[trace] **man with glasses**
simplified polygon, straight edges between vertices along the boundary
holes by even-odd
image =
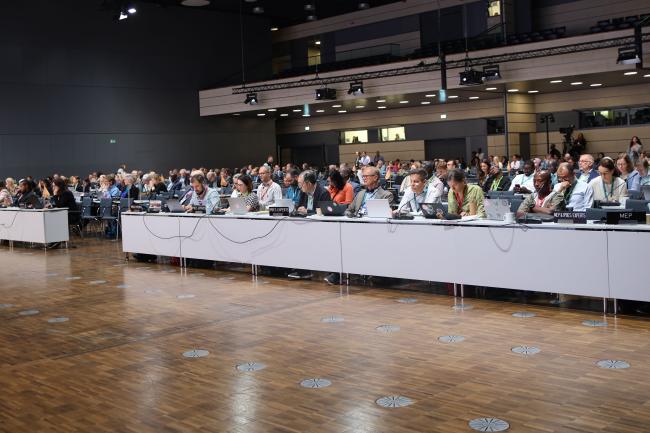
[[[599,176],[598,171],[593,168],[595,162],[594,157],[590,154],[581,154],[578,163],[580,171],[577,179],[583,182],[588,183],[593,179]]]
[[[259,168],[259,175],[261,183],[258,188],[257,193],[260,209],[268,209],[268,207],[274,204],[276,200],[282,199],[282,191],[280,186],[272,180],[271,166],[264,165]]]
[[[357,193],[353,201],[346,210],[346,216],[353,217],[363,216],[367,214],[366,203],[368,200],[377,199],[388,199],[390,205],[394,204],[394,197],[392,193],[383,189],[379,185],[379,171],[376,167],[368,166],[363,168],[362,175],[364,181],[365,189],[363,189]]]
[[[591,208],[593,204],[593,189],[588,183],[579,181],[576,177],[573,168],[567,163],[561,163],[557,171],[558,181],[554,188],[554,192],[559,193],[563,193],[566,205],[566,207],[578,212],[584,212],[587,208]]]

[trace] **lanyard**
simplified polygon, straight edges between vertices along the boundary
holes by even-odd
[[[503,176],[501,176],[497,179],[494,179],[492,184],[491,186],[491,190],[493,191],[497,191],[501,182],[503,178]]]
[[[464,189],[462,195],[457,194],[454,190],[454,195],[458,205],[459,210],[462,210],[463,205],[465,196],[465,191]]]
[[[568,203],[572,195],[574,189],[577,183],[577,180],[574,180],[574,181],[567,191],[566,193],[566,197],[565,199],[567,203]]]
[[[604,190],[605,198],[606,200],[612,198],[614,198],[613,197],[615,178],[612,178],[611,186],[610,191],[610,195],[608,196],[605,182],[606,181],[602,180],[603,192]]]
[[[261,185],[264,187],[262,192],[261,195],[260,200],[263,201],[266,197],[270,189],[270,186],[268,186],[265,184]]]

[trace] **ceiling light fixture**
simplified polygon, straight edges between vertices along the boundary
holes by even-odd
[[[510,93],[514,93],[520,91],[517,89],[508,89],[507,91]]]
[[[625,47],[619,48],[618,52],[617,63],[619,64],[632,65],[641,63],[641,57],[635,46]]]
[[[388,107],[384,106],[378,106],[377,109],[385,109]]]
[[[309,131],[310,129],[310,125],[309,127],[308,125],[304,127],[305,132],[306,131]]]
[[[306,17],[307,21],[316,21],[318,19],[316,15],[311,14]]]
[[[318,113],[323,113],[326,111],[323,109],[319,109],[315,111]]]
[[[421,105],[428,105],[432,103],[429,101],[423,101],[422,100]]]
[[[264,8],[261,6],[255,6],[252,11],[255,14],[263,14],[264,12]]]
[[[387,101],[384,99],[379,99],[375,101],[378,103],[383,103]]]
[[[624,75],[626,76],[630,76],[638,74],[638,72],[636,71],[628,71],[630,72],[625,72]]]
[[[258,98],[257,93],[248,93],[246,96],[244,103],[248,105],[256,105],[259,103],[259,99]]]
[[[282,117],[287,117],[290,115],[287,113],[283,113],[279,115]]]
[[[436,97],[436,94],[426,94],[425,97],[430,98]]]
[[[270,108],[266,111],[272,112],[276,112],[278,110],[274,108]]]
[[[365,108],[365,106],[363,105],[358,105],[354,108],[359,109]]]
[[[332,88],[329,88],[325,87],[326,88],[321,88],[316,90],[316,100],[336,100],[336,89]]]
[[[447,119],[447,114],[441,114],[440,117],[442,119]]]
[[[318,46],[319,45],[321,45],[321,41],[319,40],[317,40],[313,43]]]
[[[359,2],[358,7],[359,10],[364,10],[369,8],[370,6],[368,2]]]
[[[573,86],[578,86],[583,84],[584,83],[579,81],[577,82],[571,82],[570,84]]]
[[[591,86],[589,87],[599,87],[603,85],[600,83],[594,83],[589,85]]]
[[[460,97],[457,95],[451,95],[447,97],[449,98],[447,99],[456,99]]]
[[[407,100],[403,100],[398,102],[401,104],[407,104],[410,102]]]
[[[292,112],[297,113],[299,113],[303,111],[300,109],[293,109]]]
[[[336,104],[331,106],[333,107],[331,108],[340,108],[343,106],[340,104]]]
[[[271,26],[270,31],[274,32],[279,30],[279,28],[277,27],[272,27]]]
[[[266,113],[258,113],[257,116],[260,117],[266,116]]]
[[[489,65],[483,67],[483,78],[485,81],[489,81],[500,80],[501,78],[499,65]]]
[[[467,99],[473,100],[476,100],[480,98],[477,96],[472,96]]]
[[[526,93],[533,94],[539,93],[539,91],[537,90],[530,90]]]
[[[495,87],[490,87],[486,88],[487,91],[491,91],[496,90],[498,89]]]
[[[338,113],[347,113],[347,111],[345,110],[338,110]]]
[[[557,80],[551,80],[550,83],[552,84],[556,84],[564,82],[562,81],[564,80],[559,80],[559,79]]]
[[[348,92],[348,95],[360,96],[364,94],[364,90],[363,83],[361,82],[351,82],[350,85]]]

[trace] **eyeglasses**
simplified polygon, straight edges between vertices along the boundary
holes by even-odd
[[[362,178],[367,179],[365,178],[374,177],[378,177],[378,175],[374,174],[370,175],[362,175]]]

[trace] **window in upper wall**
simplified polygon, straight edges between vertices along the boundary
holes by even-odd
[[[380,129],[380,133],[381,141],[397,141],[406,140],[405,132],[405,128],[402,126],[396,126],[392,127],[386,127]]]
[[[630,120],[630,124],[636,125],[639,124],[646,124],[650,123],[650,107],[636,107],[630,109],[630,114],[629,118]]]
[[[633,107],[631,108],[620,108],[604,109],[585,111],[580,111],[580,128],[596,128],[605,127],[624,126],[650,123],[650,107]]]
[[[368,143],[368,130],[356,130],[352,131],[342,131],[342,139],[343,143],[347,144],[364,143]]]
[[[488,6],[488,13],[489,17],[500,16],[501,12],[501,4],[500,0],[490,0]]]

